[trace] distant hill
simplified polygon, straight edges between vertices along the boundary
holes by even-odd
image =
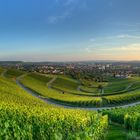
[[[7,64],[14,64],[25,63],[22,61],[0,61],[0,65]]]

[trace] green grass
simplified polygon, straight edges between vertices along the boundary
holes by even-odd
[[[110,125],[109,128],[108,133],[105,139],[106,140],[127,140],[127,131],[125,129],[118,125]]]
[[[104,90],[105,94],[118,94],[125,93],[131,91],[132,91],[139,88],[140,90],[140,78],[138,77],[133,77],[135,78],[123,79],[118,79],[116,78],[109,82],[107,86],[104,87]]]
[[[48,98],[52,100],[57,102],[62,103],[69,105],[80,106],[86,107],[87,106],[91,107],[92,106],[100,106],[100,104],[102,100],[99,96],[98,98],[94,97],[80,96],[75,94],[75,95],[67,93],[62,94],[64,93],[63,92],[54,90],[53,89],[49,89],[46,84],[46,82],[42,81],[43,80],[37,78],[31,74],[29,74],[27,75],[21,79],[20,80],[21,83],[28,88],[34,91],[38,94],[40,94],[40,95]]]
[[[80,90],[84,92],[93,93],[96,95],[97,93],[97,96],[99,92],[98,88],[94,87],[92,87],[80,86]]]
[[[37,78],[41,76],[36,76],[32,74],[28,74],[30,75],[27,75],[21,79],[20,80],[23,85],[32,90],[38,94],[40,94],[40,95],[48,98],[51,99],[51,100],[59,103],[68,105],[73,106],[91,107],[108,106],[113,106],[122,104],[126,104],[134,102],[139,100],[140,98],[140,91],[138,90],[134,92],[128,92],[124,94],[120,94],[112,95],[101,97],[94,97],[94,95],[90,97],[91,96],[84,96],[76,94],[72,94],[73,92],[73,87],[70,89],[67,88],[71,85],[66,84],[67,90],[69,90],[68,92],[63,90],[58,89],[56,90],[48,88],[46,82],[48,81],[44,81],[42,79],[44,78]],[[63,79],[59,84],[58,80],[57,82],[53,81],[58,85],[62,86],[60,88],[64,87],[65,83]],[[48,80],[50,78],[49,76]],[[90,94],[92,94],[91,92]]]
[[[117,101],[111,101],[116,97],[118,101],[120,102],[120,99],[118,100],[118,97],[121,98],[122,93],[123,94],[126,94],[127,98],[129,96],[128,93],[134,92],[134,91],[138,93],[134,94],[137,96],[139,93],[135,90],[139,90],[140,88],[140,78],[138,77],[136,77],[128,79],[124,79],[112,78],[110,82],[108,83],[103,83],[93,82],[94,84],[94,86],[80,86],[80,85],[76,80],[69,78],[71,77],[62,76],[58,76],[55,81],[51,84],[52,88],[54,88],[54,89],[66,92],[70,94],[74,94],[86,96],[100,96],[100,93],[98,89],[98,86],[101,85],[104,87],[104,93],[101,95],[104,96],[109,101],[114,104],[116,102],[117,104]],[[112,95],[117,95],[119,96],[110,96]],[[76,90],[78,89],[78,86],[80,91]],[[133,101],[135,97],[136,96],[134,96]],[[121,100],[122,102],[124,101],[122,100]]]
[[[81,79],[79,80],[82,85],[86,87],[92,87],[96,88],[100,85],[99,84],[103,86],[105,86],[109,83],[105,82],[96,82],[93,80],[89,80]]]
[[[128,92],[134,91],[140,89],[140,77],[136,77],[124,79],[114,78],[113,77],[109,79],[109,82],[96,82],[92,81],[94,82],[90,81],[90,84],[91,82],[90,86],[82,85],[81,88],[81,92],[82,90],[84,94],[85,92],[89,93],[92,93],[93,97],[95,95],[99,95],[99,93],[98,86],[101,85],[103,86],[104,92],[102,95],[104,96],[113,95],[120,94],[124,94]]]
[[[54,82],[52,83],[52,87],[57,88],[64,90],[70,90],[75,92],[77,89],[78,85],[79,85],[77,81],[67,77],[62,76],[64,77],[60,76],[58,76]]]
[[[108,110],[103,111],[103,114],[107,114],[109,116],[110,120],[112,120],[114,122],[124,125],[126,129],[131,130],[129,131],[134,131],[139,132],[139,136],[140,134],[140,105],[137,105],[137,106],[126,108],[120,108],[116,109]]]
[[[42,82],[47,84],[52,78],[52,76],[48,75],[43,75],[36,73],[30,73],[30,77],[34,77],[36,79],[40,81],[42,81]]]
[[[94,95],[89,92],[85,92],[83,91],[84,92],[78,91],[78,86],[81,84],[77,83],[79,82],[75,80],[70,77],[66,76],[57,76],[56,80],[51,84],[51,87],[54,89],[66,92],[72,94],[83,95],[88,96],[92,96]]]
[[[13,69],[8,69],[5,74],[6,77],[9,78],[16,78],[26,73],[24,72],[19,70]]]
[[[111,78],[108,79],[108,82],[101,82],[87,81],[88,82],[90,83],[87,85],[83,83],[86,83],[86,81],[85,79],[84,82],[82,81],[83,86],[82,84],[81,89],[82,90],[84,91],[82,92],[94,93],[99,94],[98,87],[100,85],[102,85],[104,89],[104,96],[106,95],[110,95],[119,94],[126,93],[130,91],[133,91],[137,89],[140,89],[140,77],[136,77],[124,79],[116,78],[111,77]]]

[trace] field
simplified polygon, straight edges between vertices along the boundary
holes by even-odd
[[[140,88],[140,78],[136,77],[131,78],[127,79],[111,78],[110,81],[105,83],[106,82],[102,83],[104,82],[93,82],[92,83],[91,82],[92,86],[81,86],[81,89],[83,92],[92,93],[96,95],[97,94],[99,94],[99,91],[98,86],[101,85],[103,86],[104,92],[103,91],[102,95],[112,95],[126,93],[132,91],[133,91]]]
[[[5,77],[9,78],[13,78],[14,79],[24,74],[25,72],[13,69],[8,69],[5,73]]]
[[[109,128],[109,132],[106,137],[105,140],[126,140],[127,138],[127,132],[129,132],[122,127],[118,125],[110,125]]]
[[[107,116],[103,116],[96,112],[64,109],[53,105],[50,105],[36,98],[29,94],[18,86],[13,80],[1,77],[0,78],[0,119],[1,123],[0,128],[0,138],[3,139],[44,139],[48,140],[73,139],[102,139],[106,130],[108,125],[108,121]]]
[[[124,124],[126,128],[132,130],[140,132],[140,105],[138,105],[134,107],[130,107],[126,109],[126,108],[124,109],[120,108],[118,109],[106,110],[105,109],[104,114],[108,114],[110,119],[114,122],[121,123],[119,124]]]
[[[1,123],[0,128],[0,139],[35,139],[58,140],[107,140],[120,138],[121,139],[139,138],[140,134],[140,105],[136,105],[135,102],[139,102],[140,98],[140,77],[134,77],[130,79],[113,79],[107,83],[97,83],[93,82],[94,86],[89,87],[85,85],[81,85],[78,81],[68,76],[57,75],[57,76],[50,75],[46,75],[35,73],[27,73],[22,71],[11,69],[5,70],[1,68],[0,85],[0,119]],[[105,92],[103,94],[99,93],[98,84],[102,84]],[[26,88],[21,88],[18,84],[17,84],[17,80],[21,85]],[[122,108],[121,106],[129,104],[127,105],[131,106]],[[28,90],[32,92],[34,93],[34,96],[28,92]],[[108,117],[110,126],[108,128]],[[117,106],[119,108],[114,108]],[[84,91],[80,90],[83,89]]]
[[[61,75],[57,76],[55,81],[53,83],[52,81],[51,88],[64,92],[63,91],[67,93],[80,95],[91,96],[95,94],[93,92],[89,92],[85,90],[86,91],[82,91],[80,84],[79,86],[79,81],[76,80],[66,76],[59,76]]]
[[[30,74],[26,76],[21,79],[20,80],[21,83],[26,87],[32,90],[33,91],[37,92],[36,93],[49,99],[62,104],[65,104],[73,106],[73,105],[76,106],[91,106],[89,105],[94,106],[100,106],[101,100],[101,99],[99,96],[98,98],[94,97],[83,96],[71,94],[66,92],[66,93],[62,91],[59,90],[59,91],[52,89],[51,89],[47,87],[47,83],[39,79],[35,76],[32,74]],[[46,78],[48,79],[47,76]],[[70,90],[71,92],[71,89]]]
[[[83,91],[78,91],[77,88],[78,88],[78,84],[75,80],[65,77],[60,77],[60,76],[57,78],[51,83],[49,89],[47,86],[47,82],[50,82],[48,81],[44,81],[34,76],[38,74],[29,74],[19,80],[21,83],[28,88],[34,91],[38,94],[56,102],[60,102],[59,103],[73,106],[90,107],[96,107],[120,105],[130,103],[132,103],[139,100],[140,98],[140,90],[139,90],[135,87],[138,87],[139,78],[132,79],[131,81],[137,80],[136,81],[137,84],[133,85],[133,87],[130,87],[136,90],[132,91],[134,90],[123,93],[120,93],[109,95],[92,94],[92,93],[89,94],[85,92],[81,93]],[[131,84],[130,83],[130,80],[128,80],[127,83]],[[45,76],[45,78],[49,77],[50,76]],[[126,81],[127,80],[124,80],[123,82],[125,81],[126,84]],[[120,85],[119,83],[118,88]]]

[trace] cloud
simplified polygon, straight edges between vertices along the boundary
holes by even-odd
[[[140,39],[140,36],[137,36],[125,34],[124,35],[120,35],[116,36],[116,38],[125,39]]]
[[[55,24],[59,22],[60,21],[62,21],[68,18],[72,17],[73,14],[75,9],[79,8],[80,9],[86,9],[87,4],[86,1],[87,0],[81,0],[83,1],[77,0],[55,0],[56,3],[59,9],[61,6],[61,9],[63,9],[62,13],[54,15],[49,16],[47,19],[48,23],[53,24]]]
[[[103,47],[94,47],[96,46],[92,47],[91,46],[84,48],[83,52],[84,51],[88,53],[93,53],[98,54],[103,53],[104,54],[108,53],[115,54],[120,54],[124,53],[124,54],[128,53],[126,54],[140,54],[140,43],[136,43],[138,44],[132,44],[123,46],[107,47],[109,48],[105,47],[101,46]]]
[[[140,39],[140,36],[132,35],[125,34],[121,34],[119,35],[108,37],[106,38],[110,39]]]
[[[78,2],[81,2],[79,4],[82,2],[78,0],[55,0],[56,4],[58,4],[62,6],[63,7],[67,7],[73,5],[74,5]]]
[[[90,41],[91,42],[95,42],[96,41],[95,38],[91,38]]]
[[[48,17],[48,21],[50,24],[54,24],[67,18],[70,17],[70,13],[68,12],[66,12],[61,15],[54,16],[50,16]]]
[[[120,50],[120,51],[127,51],[128,52],[129,51],[129,52],[136,52],[139,51],[140,52],[140,44],[132,44],[127,46],[123,46],[119,48],[116,48],[117,50]],[[115,49],[115,48],[114,49]]]
[[[111,24],[123,27],[140,27],[140,22],[132,22],[130,23],[126,22],[114,21],[116,22],[112,21],[109,23]]]
[[[57,3],[62,4],[62,3],[67,6],[68,5],[74,2],[75,1],[77,0],[55,0],[56,4],[59,4]]]
[[[65,4],[64,2],[63,6],[68,6],[72,4],[76,4],[74,3],[78,0],[65,0]]]
[[[86,49],[85,47],[85,51],[89,53],[93,51],[91,49],[87,47]]]
[[[76,4],[76,2],[75,4],[76,0],[65,0],[65,3],[64,0],[63,1],[59,0],[56,0],[56,3],[60,3],[58,4],[61,5],[63,8],[64,9],[62,13],[61,14],[49,16],[47,20],[49,22],[47,23],[54,24],[55,24],[59,22],[60,21],[62,21],[70,17],[71,17],[72,13],[75,8]]]
[[[124,46],[121,46],[109,48],[103,48],[100,50],[105,51],[114,51],[125,52],[129,52],[130,53],[131,52],[140,53],[140,44],[139,43],[137,44],[132,44]]]

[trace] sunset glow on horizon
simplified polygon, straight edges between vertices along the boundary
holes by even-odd
[[[93,60],[140,60],[140,15],[139,17],[140,9],[140,1],[138,0],[96,0],[40,0],[42,1],[34,0],[35,1],[29,0],[12,0],[2,0],[0,3],[0,20],[1,18],[0,27],[0,60],[11,60],[34,61],[70,61]]]

